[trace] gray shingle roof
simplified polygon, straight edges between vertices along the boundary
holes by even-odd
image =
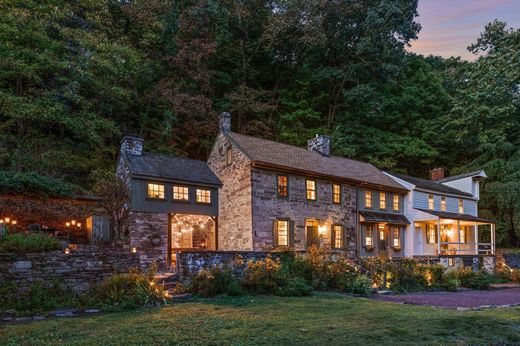
[[[204,161],[195,160],[191,159],[160,154],[143,152],[142,155],[131,155],[125,152],[124,156],[129,168],[131,174],[153,177],[172,180],[221,186],[222,184],[218,178]]]
[[[463,221],[476,222],[485,222],[494,223],[494,221],[490,219],[483,218],[467,214],[462,214],[447,212],[422,209],[416,209],[421,211],[443,219],[450,219]]]
[[[445,193],[453,194],[468,197],[473,197],[471,194],[442,184],[437,181],[435,181],[414,177],[402,174],[390,172],[387,173],[408,182],[414,185],[419,188]]]
[[[410,224],[409,220],[405,216],[401,214],[396,214],[380,212],[362,210],[358,212],[364,217],[364,222],[387,222],[393,224]]]
[[[405,188],[383,173],[371,164],[337,156],[324,156],[316,152],[307,149],[264,139],[253,137],[232,132],[226,132],[224,133],[250,160],[259,162],[302,171],[344,179],[361,183],[366,183],[394,189],[405,190]]]
[[[486,177],[485,172],[482,170],[477,170],[479,171],[475,171],[461,174],[444,178],[437,181],[442,182],[446,182],[464,178],[468,177],[479,176]]]

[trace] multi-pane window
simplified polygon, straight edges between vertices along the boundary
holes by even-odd
[[[461,228],[459,231],[459,239],[460,243],[466,243],[466,233],[464,228]]]
[[[201,203],[211,203],[211,191],[206,189],[197,189],[196,192],[196,202]]]
[[[428,209],[433,210],[434,210],[434,197],[431,193],[428,197]]]
[[[164,189],[164,185],[160,184],[148,183],[147,188],[147,197],[150,198],[163,199],[165,198]]]
[[[394,227],[392,228],[393,238],[393,243],[392,243],[394,248],[399,248],[400,246],[400,232],[399,227]]]
[[[175,186],[174,184],[173,189],[173,199],[176,200],[187,201],[189,200],[189,196],[188,187],[182,186]]]
[[[463,199],[459,199],[458,203],[458,207],[459,213],[462,213],[460,214],[464,213],[464,208]]]
[[[395,194],[393,196],[393,210],[395,211],[399,211],[399,195]]]
[[[277,236],[276,243],[280,246],[288,246],[289,244],[289,221],[285,220],[277,220],[276,223],[276,238]]]
[[[379,201],[380,205],[380,209],[386,209],[386,193],[384,192],[380,192],[380,199]]]
[[[229,165],[232,163],[232,148],[230,147],[229,146],[226,150],[226,164]]]
[[[432,225],[426,224],[426,232],[427,242],[428,244],[432,244],[436,243],[436,231],[434,227]]]
[[[288,186],[288,176],[284,175],[278,175],[277,178],[277,193],[278,197],[288,197],[289,193]]]
[[[446,211],[446,198],[447,197],[443,196],[441,198],[441,209],[442,211]]]
[[[314,180],[306,180],[306,199],[309,200],[316,200],[316,181]]]
[[[367,208],[371,208],[372,206],[372,192],[370,191],[365,191],[365,207]]]
[[[366,228],[365,233],[365,246],[373,246],[373,227],[372,225],[368,225]]]
[[[339,225],[333,225],[333,232],[334,238],[333,247],[337,249],[339,249],[343,247],[343,226]]]
[[[341,186],[338,184],[332,184],[332,190],[333,200],[332,198],[333,203],[338,204],[342,203],[341,202]]]

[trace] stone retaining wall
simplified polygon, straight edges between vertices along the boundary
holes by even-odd
[[[508,267],[516,269],[520,269],[520,252],[517,252],[513,253],[504,253],[503,255],[505,263]]]
[[[58,282],[78,292],[85,292],[92,284],[98,284],[115,273],[126,272],[131,268],[139,267],[139,255],[123,249],[95,249],[89,249],[73,250],[68,254],[58,251],[46,253],[16,254],[0,253],[0,286],[14,282],[21,290],[26,289],[36,282],[42,282],[49,285],[54,282]]]

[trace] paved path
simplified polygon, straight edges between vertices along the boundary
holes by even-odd
[[[377,300],[419,305],[434,306],[448,308],[473,308],[487,306],[495,306],[520,304],[520,288],[505,289],[484,291],[476,291],[438,292],[430,292],[412,293],[400,295],[376,295],[373,299]]]

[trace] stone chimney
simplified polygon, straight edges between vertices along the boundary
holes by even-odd
[[[316,134],[316,136],[308,141],[308,149],[311,150],[315,151],[323,155],[324,156],[329,156],[330,154],[330,143],[331,141],[329,136]]]
[[[219,121],[219,129],[224,132],[230,132],[231,130],[231,114],[228,112],[223,112],[220,114]]]
[[[132,155],[141,156],[142,154],[144,142],[143,138],[141,138],[137,136],[131,135],[129,135],[124,137],[121,141],[120,146],[120,151]]]
[[[436,168],[432,170],[431,170],[430,174],[430,178],[432,181],[436,181],[444,178],[444,169],[442,168]]]

